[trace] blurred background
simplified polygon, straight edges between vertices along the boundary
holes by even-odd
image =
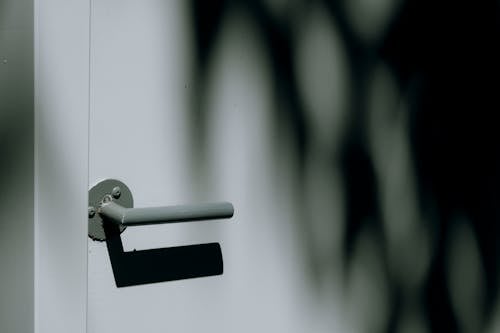
[[[34,142],[33,81],[34,76],[33,69],[33,3],[28,0],[0,0],[0,189],[0,299],[0,332],[29,332],[33,328],[34,289],[33,282],[34,266],[33,222],[34,212],[34,166]]]
[[[242,326],[239,332],[271,329],[282,332],[500,332],[500,232],[498,224],[500,212],[500,136],[495,118],[500,106],[499,1],[361,0],[311,0],[197,1],[178,1],[183,41],[165,40],[163,47],[179,47],[189,80],[178,81],[189,107],[177,109],[188,119],[185,127],[170,124],[174,138],[188,130],[180,150],[189,155],[181,165],[190,167],[182,181],[174,180],[180,189],[194,175],[193,190],[199,197],[222,185],[221,194],[233,193],[240,225],[234,228],[234,244],[244,244],[242,253],[224,251],[229,274],[249,276],[223,288],[240,291],[248,303],[244,309],[269,314],[261,318],[277,321],[277,326],[251,322],[253,315],[234,306],[235,327]],[[33,164],[32,63],[32,1],[0,2],[0,47],[0,75],[0,180],[3,188],[16,188],[16,195],[2,196],[2,204],[26,216],[26,226],[0,222],[0,261],[16,269],[0,270],[0,280],[18,282],[25,295],[14,296],[0,284],[1,296],[10,299],[19,313],[33,313],[24,300],[30,300],[33,249],[15,241],[21,231],[31,239],[32,211],[15,199],[32,192]],[[8,328],[31,327],[32,322],[0,316]],[[10,262],[3,256],[14,249],[27,258],[25,263]],[[105,247],[93,244],[89,249],[98,253],[107,269]],[[29,25],[19,27],[15,18],[20,17]],[[109,13],[102,9],[101,20],[105,22]],[[131,2],[108,0],[116,6]],[[0,219],[7,222],[13,217],[5,213]],[[275,304],[290,304],[290,308],[275,308]],[[98,316],[100,311],[89,309],[90,316]],[[124,22],[125,27],[144,23]],[[239,321],[238,312],[250,322]],[[12,73],[13,64],[22,69]],[[252,295],[257,285],[261,294]],[[96,8],[105,2],[93,1]],[[103,46],[111,41],[103,37]]]
[[[289,211],[278,215],[293,225],[294,235],[304,256],[303,267],[315,306],[334,322],[343,321],[343,326],[328,326],[313,331],[392,332],[500,332],[499,273],[499,133],[495,117],[499,109],[499,1],[493,1],[367,0],[305,1],[257,0],[253,1],[191,1],[188,10],[193,39],[193,86],[189,87],[193,103],[189,110],[193,157],[199,167],[200,183],[207,182],[203,168],[212,159],[211,142],[222,143],[220,132],[237,131],[229,127],[236,122],[244,122],[239,131],[253,131],[247,147],[264,150],[226,152],[253,156],[250,169],[272,166],[271,184],[279,184],[270,200],[289,202]]]

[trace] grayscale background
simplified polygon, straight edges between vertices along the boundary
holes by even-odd
[[[396,0],[270,1],[192,1],[190,7],[194,29],[195,86],[191,91],[195,103],[191,111],[195,156],[202,161],[211,157],[203,146],[213,132],[231,129],[213,126],[210,121],[215,107],[209,103],[212,92],[222,89],[229,104],[242,100],[256,108],[244,108],[247,113],[258,113],[261,105],[267,106],[262,125],[270,148],[259,157],[268,159],[284,182],[293,200],[293,211],[288,222],[292,224],[301,247],[305,294],[311,295],[316,311],[336,323],[341,316],[346,324],[341,331],[331,324],[331,331],[378,332],[496,332],[500,330],[499,276],[499,139],[498,122],[494,120],[499,107],[499,2]],[[246,81],[250,87],[265,90],[266,100],[252,100],[251,92],[235,91],[231,79]],[[214,77],[227,75],[225,88],[214,82]],[[254,140],[264,140],[259,132]]]
[[[250,278],[236,291],[248,300],[240,309],[234,304],[235,317],[220,315],[227,328],[242,327],[235,331],[320,332],[500,332],[500,227],[500,159],[498,122],[500,65],[499,58],[500,2],[408,0],[285,0],[217,1],[178,1],[179,39],[172,39],[172,30],[165,30],[165,41],[155,47],[179,49],[178,60],[165,59],[164,76],[152,81],[140,75],[155,70],[132,44],[104,61],[117,64],[95,79],[93,108],[106,110],[106,75],[149,91],[179,106],[173,119],[171,110],[164,110],[165,124],[150,119],[136,124],[164,130],[130,134],[125,140],[133,145],[135,138],[161,133],[150,138],[156,145],[135,147],[143,170],[136,173],[137,204],[164,204],[166,199],[209,199],[231,193],[242,226],[231,226],[234,242],[250,245],[245,253],[224,252],[225,262],[236,268],[228,273],[258,276],[255,291]],[[0,0],[0,251],[0,297],[9,299],[8,306],[17,308],[18,317],[6,316],[0,307],[0,325],[7,332],[28,332],[33,325],[33,196],[33,49],[32,2]],[[89,241],[89,304],[105,304],[99,293],[103,281],[113,281],[98,268],[107,266],[105,248]],[[91,114],[91,176],[120,174],[99,158],[107,152],[97,150],[92,133],[112,133],[99,121],[114,114]],[[162,192],[150,203],[151,186],[138,180],[155,171],[154,161],[169,162],[168,171],[180,177],[158,180],[186,192]],[[126,40],[99,38],[99,31],[116,32],[94,26],[93,46],[127,45]],[[178,139],[177,159],[173,164],[154,149]],[[106,23],[106,16],[119,15],[120,5],[132,1],[93,1],[95,9],[110,2],[118,12],[99,11],[96,20]],[[89,332],[100,333],[98,328],[114,326],[91,321],[103,313],[89,307]],[[131,249],[139,242],[140,232],[123,234],[125,246]],[[117,65],[135,62],[136,75],[125,76]],[[148,246],[164,246],[161,229]],[[267,313],[262,322],[252,321],[253,310]],[[215,239],[221,235],[207,227],[201,229]],[[134,124],[131,112],[123,111],[123,117]],[[132,288],[124,294],[144,293]],[[213,290],[199,289],[206,297]],[[197,238],[195,229],[186,238]],[[280,263],[270,268],[264,264],[269,262]],[[120,22],[125,27],[138,22]],[[265,300],[255,296],[265,291]],[[276,326],[266,326],[266,318]],[[93,62],[94,70],[103,64]],[[130,102],[121,101],[124,110]]]

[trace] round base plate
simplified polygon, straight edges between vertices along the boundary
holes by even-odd
[[[95,241],[103,241],[106,239],[103,227],[103,221],[101,217],[97,212],[98,209],[105,196],[111,197],[114,202],[126,208],[133,208],[133,199],[132,194],[127,186],[123,182],[113,179],[108,179],[98,183],[89,190],[89,201],[88,206],[94,208],[96,212],[94,216],[88,218],[88,236]],[[120,187],[120,196],[116,198],[112,196],[113,188]],[[120,226],[120,232],[123,232],[127,228],[124,226]]]

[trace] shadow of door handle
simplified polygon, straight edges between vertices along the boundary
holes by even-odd
[[[97,241],[106,241],[108,251],[115,280],[117,287],[121,287],[192,278],[219,275],[223,273],[223,262],[221,249],[218,243],[201,244],[137,251],[125,252],[123,246],[120,235],[128,226],[182,222],[229,218],[233,216],[234,210],[232,204],[226,202],[194,205],[185,205],[147,208],[133,208],[133,200],[131,192],[125,184],[117,180],[109,179],[96,184],[89,192],[89,237]]]
[[[122,243],[118,226],[112,223],[105,223],[104,228],[106,235],[106,244],[116,285],[118,288],[139,285],[194,278],[220,275],[223,274],[223,261],[221,249],[218,243],[201,244],[136,251],[124,252]]]

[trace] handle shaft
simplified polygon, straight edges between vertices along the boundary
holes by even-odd
[[[141,208],[125,208],[113,202],[109,202],[102,205],[99,209],[99,214],[111,221],[119,225],[130,226],[138,226],[142,225],[170,223],[194,221],[214,219],[220,219],[233,217],[234,211],[233,204],[226,202],[190,205],[182,205],[161,207]]]

